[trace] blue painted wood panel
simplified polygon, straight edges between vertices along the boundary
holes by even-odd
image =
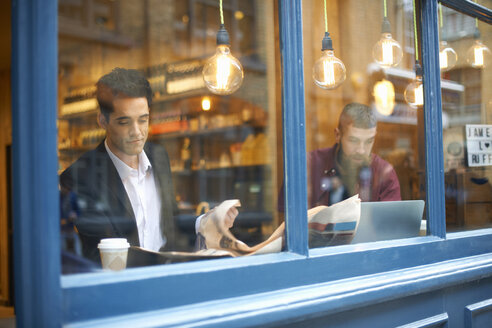
[[[107,319],[78,322],[82,327],[92,323],[96,326],[114,326],[125,323],[130,326],[139,326],[146,322],[151,322],[156,326],[165,327],[178,326],[211,327],[273,326],[280,327],[321,327],[329,325],[331,327],[393,327],[417,322],[437,325],[444,322],[444,318],[435,316],[443,313],[443,303],[452,301],[455,308],[461,307],[461,311],[449,312],[454,315],[454,324],[450,328],[463,326],[463,309],[468,299],[482,299],[492,292],[492,253],[476,257],[437,263],[413,268],[358,277],[336,281],[302,286],[249,295],[182,306],[136,314],[125,314]],[[475,282],[481,280],[480,285]]]
[[[465,311],[465,328],[471,328],[492,327],[492,298],[477,303],[466,306]]]
[[[402,326],[396,327],[399,328],[447,328],[448,326],[448,320],[449,318],[447,313],[443,313],[435,316],[424,319],[414,322]]]
[[[437,19],[437,0],[421,0],[421,24],[423,33],[421,33],[421,57],[424,74],[423,78],[424,90],[424,116],[425,138],[425,152],[426,170],[425,174],[426,184],[426,204],[427,226],[428,234],[434,235],[443,238],[446,236],[444,186],[444,166],[442,150],[443,140],[442,133],[441,88],[439,58],[439,41]]]
[[[466,236],[470,233],[461,233],[448,240],[442,241],[434,237],[420,237],[429,241],[424,243],[414,241],[384,242],[368,245],[364,251],[361,245],[346,246],[330,249],[335,254],[319,256],[313,255],[307,260],[300,256],[285,253],[245,258],[213,261],[202,263],[190,263],[130,270],[116,274],[104,273],[62,277],[62,284],[65,298],[70,300],[64,309],[64,320],[68,322],[162,309],[168,309],[193,303],[216,301],[255,294],[268,293],[274,291],[333,282],[334,286],[347,277],[351,277],[354,289],[358,284],[359,277],[384,272],[398,270],[402,280],[408,271],[404,268],[426,265],[437,262],[447,264],[456,255],[460,255],[459,259],[451,263],[456,264],[439,283],[457,283],[466,276],[454,276],[450,272],[459,273],[463,265],[479,266],[482,276],[492,275],[492,266],[489,266],[483,252],[491,249],[491,235],[458,238],[457,236]],[[416,292],[424,292],[426,280],[416,281]],[[380,288],[377,297],[390,297],[392,293],[384,294]],[[427,271],[432,280],[437,271]],[[132,303],[128,302],[125,295],[132,294]],[[107,308],[100,305],[111,301],[111,307]],[[428,316],[443,312],[441,308]],[[397,288],[393,293],[403,292]],[[464,303],[459,310],[463,312]],[[110,300],[105,295],[113,296]],[[145,292],[152,289],[153,293]]]
[[[12,126],[13,174],[13,231],[15,311],[18,327],[56,327],[61,325],[60,253],[59,208],[58,180],[57,175],[58,163],[56,151],[57,143],[56,117],[57,113],[57,1],[31,0],[33,1],[12,1]]]
[[[491,8],[487,8],[479,4],[481,1],[459,0],[441,0],[440,2],[444,5],[464,14],[475,17],[489,24],[492,24],[492,13]]]
[[[307,187],[306,180],[307,172],[306,168],[305,121],[304,85],[303,60],[302,25],[302,0],[279,0],[280,43],[282,70],[282,101],[284,172],[285,193],[286,237],[288,250],[306,256],[308,252],[307,203]]]

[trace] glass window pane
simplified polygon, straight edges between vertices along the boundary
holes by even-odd
[[[240,89],[229,95],[215,95],[205,87],[202,73],[206,60],[216,53],[216,36],[220,21],[219,2],[201,1],[159,1],[61,0],[59,4],[59,160],[63,261],[64,273],[100,270],[98,245],[103,238],[126,238],[132,247],[128,256],[128,266],[134,266],[183,261],[200,258],[194,252],[200,247],[234,249],[238,255],[252,251],[252,247],[268,238],[281,222],[277,212],[278,182],[282,175],[281,138],[281,124],[277,123],[281,115],[278,61],[278,17],[274,12],[274,1],[224,1],[224,21],[230,37],[232,55],[240,61],[245,76]],[[218,237],[209,231],[213,216],[222,224],[228,225],[226,212],[210,211],[227,199],[237,199],[242,203],[232,228],[222,226]],[[133,245],[154,251],[181,251],[191,253],[181,257],[166,257],[135,250]],[[196,226],[206,238],[204,243],[197,243]],[[230,70],[219,70],[214,77],[229,76]],[[150,83],[152,101],[145,88],[145,79]],[[235,243],[231,236],[247,244]]]
[[[446,203],[446,219],[447,231],[456,231],[490,227],[492,222],[492,96],[489,86],[492,81],[492,58],[489,50],[492,45],[492,27],[473,18],[442,6],[442,15],[440,15],[440,55],[443,119],[443,139]],[[482,1],[481,4],[490,8],[492,1]]]
[[[308,208],[338,204],[333,208],[348,206],[347,210],[354,209],[349,216],[338,213],[331,218],[318,217],[322,224],[310,217],[310,246],[315,247],[417,236],[425,230],[420,231],[425,187],[425,168],[422,109],[410,105],[405,99],[405,89],[415,81],[415,57],[412,1],[397,0],[393,1],[327,1],[327,25],[333,48],[322,52],[322,41],[325,31],[324,1],[303,1],[306,110],[306,132],[308,171]],[[339,84],[337,66],[329,56],[335,55],[345,66],[345,80]],[[363,203],[360,212],[357,203],[342,205],[338,203],[356,194]],[[329,59],[321,62],[322,55]],[[392,46],[391,39],[399,46]],[[334,238],[334,232],[338,233],[338,238]]]

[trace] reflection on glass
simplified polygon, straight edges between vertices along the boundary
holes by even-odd
[[[382,2],[366,1],[349,2],[332,0],[327,2],[330,31],[337,54],[346,67],[346,82],[330,92],[321,91],[315,84],[305,83],[307,168],[308,184],[308,211],[310,247],[329,246],[374,240],[399,238],[419,235],[422,212],[418,213],[422,203],[412,201],[425,199],[424,191],[425,169],[424,146],[422,142],[423,124],[421,113],[407,104],[404,97],[405,89],[413,80],[415,75],[413,67],[415,56],[413,33],[413,7],[411,1],[387,1],[385,13],[381,10]],[[382,208],[389,208],[389,203],[397,206],[399,212],[410,213],[401,207],[404,203],[416,209],[410,235],[385,235],[382,226],[374,222],[365,227],[377,231],[370,239],[360,238],[353,239],[355,228],[363,227],[359,218],[371,220],[367,215],[373,210],[367,203],[378,203]],[[317,64],[319,36],[323,34],[322,16],[324,0],[303,1],[303,41],[305,80],[310,78],[310,68]],[[399,219],[392,215],[388,227]],[[392,22],[391,35],[385,21]],[[394,232],[403,225],[397,224]],[[383,20],[383,32],[380,26]]]
[[[375,101],[376,110],[381,114],[387,116],[392,114],[394,109],[395,103],[395,92],[393,84],[389,81],[384,79],[375,84],[373,93]]]
[[[423,95],[423,88],[422,77],[419,75],[417,75],[414,81],[408,85],[405,91],[404,95],[405,99],[409,105],[413,108],[422,108],[424,100]]]
[[[201,0],[191,2],[179,1],[154,2],[89,0],[81,2],[61,0],[59,4],[59,92],[58,143],[63,252],[62,259],[64,273],[101,270],[98,245],[127,244],[99,241],[108,237],[125,238],[130,244],[127,267],[228,256],[232,253],[196,254],[197,250],[214,247],[232,249],[235,256],[255,251],[251,247],[264,241],[280,226],[278,237],[283,235],[281,217],[276,210],[282,164],[276,152],[282,133],[275,123],[280,115],[280,90],[276,86],[276,52],[279,46],[274,37],[276,16],[272,1],[224,1],[224,20],[229,23],[230,48],[219,46],[219,54],[234,52],[237,59],[232,65],[229,59],[222,59],[230,65],[216,67],[208,75],[219,91],[235,90],[234,94],[224,97],[211,94],[207,88],[202,74],[208,58],[212,57],[217,48],[216,35],[219,23],[219,3]],[[220,238],[208,239],[209,228],[219,228]],[[117,67],[122,68],[121,75],[102,78]],[[175,250],[187,252],[177,257],[165,252]],[[137,250],[136,245],[158,253]],[[283,245],[280,240],[275,250],[280,251]]]
[[[449,44],[457,53],[458,59],[454,67],[441,75],[443,120],[443,142],[445,182],[446,225],[448,231],[456,231],[490,227],[492,223],[492,163],[489,159],[492,154],[492,150],[486,146],[492,139],[487,133],[491,127],[492,121],[492,93],[489,86],[492,80],[492,73],[486,62],[490,59],[490,52],[484,49],[489,47],[492,36],[492,29],[490,25],[481,22],[448,8],[443,8],[443,14],[447,22],[442,31]]]
[[[456,51],[448,45],[448,43],[444,40],[440,40],[440,55],[439,53],[440,60],[440,68],[442,72],[448,71],[453,68],[456,64],[458,57]],[[443,10],[442,5],[443,4],[439,3],[439,21],[441,30],[440,33],[442,36],[443,32],[442,30],[444,25]]]
[[[454,49],[448,46],[447,42],[445,41],[441,41],[440,44],[440,52],[439,56],[440,60],[440,68],[443,72],[447,71],[451,69],[456,65],[458,57]]]
[[[490,62],[491,58],[490,59],[491,54],[490,49],[486,46],[479,40],[477,39],[467,53],[467,60],[470,65],[475,68],[483,68],[487,66]]]

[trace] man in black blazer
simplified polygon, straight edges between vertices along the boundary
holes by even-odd
[[[125,237],[132,246],[141,246],[155,251],[160,249],[171,250],[181,249],[184,239],[179,237],[174,218],[177,211],[171,177],[169,156],[164,148],[147,142],[152,94],[150,84],[142,74],[136,70],[117,68],[98,81],[96,94],[100,109],[98,116],[99,125],[106,130],[106,139],[94,149],[84,154],[60,175],[60,185],[76,193],[80,207],[80,214],[75,220],[75,225],[80,236],[84,256],[99,263],[99,254],[97,246],[101,238]]]

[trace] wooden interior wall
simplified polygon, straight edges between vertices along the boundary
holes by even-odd
[[[4,305],[10,303],[9,278],[9,266],[8,211],[7,161],[7,146],[11,145],[12,140],[11,127],[11,90],[10,75],[11,31],[11,8],[10,1],[2,1],[0,4],[0,34],[0,130],[0,226],[0,305]]]
[[[1,71],[0,74],[0,172],[1,176],[0,181],[0,201],[2,205],[0,208],[0,300],[4,303],[9,300],[9,286],[8,275],[9,271],[8,218],[8,207],[7,164],[7,146],[11,145],[11,110],[10,87],[10,71]]]

